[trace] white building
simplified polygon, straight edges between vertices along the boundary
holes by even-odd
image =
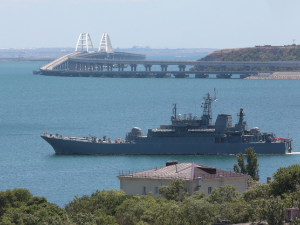
[[[184,188],[190,194],[203,191],[207,196],[214,189],[229,184],[234,186],[240,194],[247,190],[247,183],[248,175],[233,172],[219,169],[194,163],[183,163],[177,164],[177,161],[167,162],[166,167],[157,168],[140,172],[124,174],[119,175],[118,177],[120,181],[120,189],[129,195],[143,195],[152,192],[153,196],[157,196],[159,186],[170,185],[173,178],[174,179],[180,179],[185,181]]]

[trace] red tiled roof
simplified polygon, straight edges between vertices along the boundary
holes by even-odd
[[[194,163],[182,163],[159,168],[157,168],[140,172],[124,174],[119,175],[118,177],[139,178],[162,179],[174,179],[191,180],[195,180],[201,177],[203,179],[209,179],[235,177],[248,177],[248,175],[233,172],[219,169],[207,166]]]

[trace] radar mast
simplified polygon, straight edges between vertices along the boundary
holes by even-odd
[[[238,125],[242,126],[243,125],[243,121],[245,114],[243,111],[243,108],[241,108],[240,111],[241,112],[237,114],[239,118],[239,120]]]
[[[174,118],[176,121],[177,117],[177,110],[176,103],[172,104],[174,105],[173,110]]]
[[[212,97],[209,93],[205,94],[206,95],[202,98],[206,101],[204,102],[202,102],[202,106],[200,107],[203,107],[203,116],[205,116],[209,118],[207,119],[212,119],[212,114],[211,105],[212,101],[216,101],[216,102],[218,101],[216,97],[216,91],[214,88],[214,97]]]

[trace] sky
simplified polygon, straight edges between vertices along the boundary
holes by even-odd
[[[300,45],[300,31],[299,27],[300,15],[299,11],[300,5],[300,0],[290,0],[286,1],[280,0],[0,0],[0,48],[10,48],[17,47],[24,48],[37,47],[75,47],[80,33],[89,33],[95,48],[98,48],[101,37],[104,32],[109,34],[113,48],[129,48],[135,46],[139,46],[155,48],[236,48],[267,44],[274,45],[287,45],[293,43],[292,39],[296,39],[295,43]]]

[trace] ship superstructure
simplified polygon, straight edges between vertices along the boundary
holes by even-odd
[[[257,154],[284,154],[293,152],[293,139],[277,138],[275,134],[271,133],[261,132],[257,126],[249,130],[247,123],[244,119],[244,113],[242,107],[238,114],[239,119],[237,123],[232,125],[232,115],[222,114],[218,114],[215,124],[212,123],[212,114],[211,105],[213,101],[217,101],[216,94],[212,97],[208,92],[204,97],[204,101],[202,104],[203,110],[203,114],[200,119],[191,114],[177,115],[177,106],[175,103],[173,109],[173,114],[170,125],[162,125],[157,129],[148,129],[147,135],[143,135],[141,129],[137,127],[132,128],[131,132],[127,133],[124,142],[119,139],[113,141],[105,136],[101,139],[94,137],[79,138],[75,137],[64,137],[59,135],[44,134],[40,136],[47,141],[54,149],[57,154],[150,154],[176,154],[180,155],[187,154],[233,154],[244,153],[247,148],[252,147]]]

